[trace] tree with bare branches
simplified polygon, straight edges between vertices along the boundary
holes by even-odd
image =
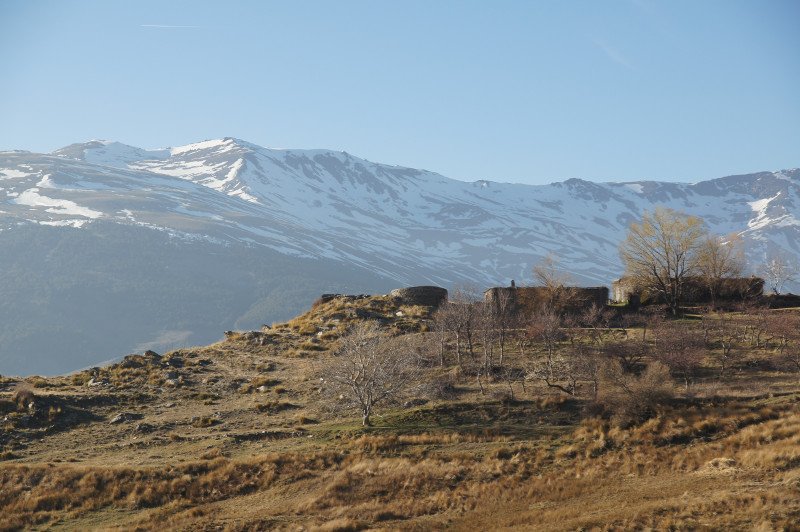
[[[499,365],[502,370],[504,362],[509,333],[518,325],[518,317],[515,306],[515,301],[513,296],[509,291],[501,290],[492,302],[487,306],[486,310],[488,314],[488,324],[494,331],[499,350]]]
[[[341,345],[335,354],[323,362],[320,371],[322,382],[322,389],[358,408],[362,416],[362,424],[368,427],[371,423],[371,415],[376,405],[397,401],[417,380],[420,372],[416,352],[405,345],[403,337],[391,339],[384,337],[377,322],[357,322],[341,340]]]
[[[741,346],[745,338],[745,331],[743,325],[737,321],[735,315],[728,313],[721,313],[714,315],[708,315],[703,317],[703,327],[707,332],[711,347],[716,348],[712,353],[720,365],[720,369],[719,378],[724,377],[726,369],[739,358],[742,353]]]
[[[549,254],[534,266],[532,271],[535,283],[540,289],[540,300],[538,306],[542,309],[549,309],[562,314],[575,299],[576,294],[574,288],[570,286],[572,278],[561,266],[558,260],[551,254]]]
[[[783,252],[778,251],[773,253],[768,256],[764,264],[761,265],[760,271],[772,292],[777,295],[783,291],[785,284],[796,280],[799,268],[796,260],[792,259]]]
[[[701,219],[694,216],[688,216],[668,208],[658,207],[652,212],[644,212],[641,223],[632,223],[626,239],[620,247],[620,254],[626,269],[626,276],[632,279],[636,286],[661,295],[673,315],[677,315],[684,296],[684,286],[686,278],[696,273],[700,245],[705,235],[705,230]]]
[[[744,250],[741,237],[737,234],[733,234],[726,237],[720,237],[712,235],[708,235],[701,241],[697,258],[697,273],[709,292],[712,308],[716,308],[717,300],[720,294],[725,279],[741,276],[745,266]]]
[[[685,394],[688,394],[696,374],[702,363],[702,336],[698,334],[697,330],[689,324],[665,319],[654,327],[655,344],[652,353],[653,358],[665,365],[684,382]]]
[[[474,336],[480,316],[481,309],[479,305],[481,301],[475,290],[469,287],[456,287],[449,296],[447,301],[441,305],[434,316],[435,329],[441,334],[441,362],[444,363],[444,350],[446,343],[446,336],[449,332],[455,342],[455,352],[457,365],[462,366],[462,345],[466,344],[467,351],[474,360]]]
[[[543,382],[547,387],[555,389],[572,396],[578,395],[580,383],[588,383],[592,388],[592,393],[596,396],[599,370],[599,361],[596,347],[589,341],[580,328],[575,327],[573,323],[553,310],[546,308],[534,313],[524,335],[529,339],[526,362],[528,377]],[[538,350],[529,348],[533,346],[539,346]]]

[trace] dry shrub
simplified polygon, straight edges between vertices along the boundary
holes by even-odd
[[[12,396],[12,400],[16,405],[18,410],[25,410],[29,408],[31,404],[35,404],[36,397],[33,391],[26,389],[22,389],[15,392]]]
[[[327,348],[323,345],[319,343],[319,341],[308,340],[300,344],[299,348],[303,350],[310,351],[325,351]]]
[[[91,380],[92,376],[89,372],[85,371],[78,373],[76,373],[70,376],[70,382],[75,386],[83,386],[87,384]]]
[[[388,434],[375,436],[371,435],[364,435],[352,441],[350,445],[356,448],[363,453],[370,454],[383,453],[391,451],[396,451],[408,446],[422,446],[447,445],[461,443],[507,442],[512,439],[507,436],[471,433],[454,433],[427,433],[403,435],[393,434]]]
[[[277,379],[265,376],[259,376],[251,379],[250,385],[254,390],[262,386],[273,387],[281,383],[280,379]]]
[[[198,428],[207,428],[215,425],[221,422],[219,419],[209,416],[202,416],[193,419],[191,423],[193,427]]]
[[[269,401],[265,403],[256,404],[255,407],[258,412],[272,414],[278,413],[289,409],[298,408],[298,406],[286,401]]]
[[[133,468],[11,465],[0,467],[0,529],[28,529],[47,522],[67,511],[72,517],[113,505],[121,508],[134,509],[162,507],[167,512],[183,507],[208,503],[253,492],[270,486],[279,478],[293,479],[306,475],[311,471],[327,471],[334,467],[339,457],[334,453],[303,455],[287,453],[266,455],[253,460],[236,462],[221,458],[164,468]],[[153,519],[154,513],[146,518]]]
[[[356,532],[368,528],[368,526],[361,522],[348,518],[340,517],[327,522],[321,525],[313,527],[309,530],[316,532]]]
[[[624,372],[621,365],[616,361],[612,361],[603,370],[599,390],[598,401],[617,423],[624,426],[647,419],[656,414],[659,408],[669,403],[674,397],[674,388],[669,368],[658,362],[653,362],[648,365],[641,375],[637,375]]]
[[[49,380],[40,376],[33,376],[26,379],[26,382],[35,388],[45,388],[51,385]]]

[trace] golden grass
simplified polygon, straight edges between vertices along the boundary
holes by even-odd
[[[2,446],[0,474],[0,530],[67,525],[73,528],[174,529],[307,529],[311,530],[410,529],[734,529],[792,530],[800,520],[800,395],[776,391],[797,389],[795,380],[750,362],[769,361],[770,347],[748,350],[743,363],[724,380],[698,381],[694,398],[667,401],[653,410],[650,418],[623,425],[581,410],[588,401],[553,393],[534,383],[514,383],[517,401],[499,402],[491,398],[509,386],[500,376],[485,378],[483,394],[468,369],[428,368],[434,378],[450,375],[458,393],[446,398],[430,398],[425,406],[390,410],[370,429],[362,429],[356,420],[336,418],[320,405],[313,378],[315,360],[326,353],[307,349],[312,345],[332,349],[356,309],[385,315],[388,327],[425,326],[426,311],[392,307],[393,303],[379,299],[323,303],[295,322],[269,329],[270,343],[259,345],[238,334],[210,347],[174,352],[184,359],[185,389],[163,386],[164,365],[101,368],[97,376],[112,383],[108,388],[85,387],[87,372],[72,377],[77,388],[58,391],[104,407],[100,420],[80,433],[92,444],[69,456],[48,442],[72,442],[72,431],[58,439],[50,433]],[[109,426],[107,420],[122,409],[141,411],[144,421],[155,426],[153,434],[136,432],[134,423]],[[41,386],[43,417],[56,421],[70,414],[69,407],[60,411],[50,386]],[[13,403],[9,392],[0,405],[14,423],[28,414]],[[519,365],[518,353],[508,348],[508,364]],[[264,385],[269,394],[251,394]],[[201,356],[213,362],[201,366]]]
[[[34,527],[64,517],[75,519],[111,509],[148,510],[147,514],[128,524],[147,527],[159,523],[178,528],[208,524],[240,510],[236,500],[263,492],[275,497],[299,483],[308,488],[277,511],[253,521],[278,517],[310,527],[373,526],[383,522],[390,528],[469,526],[551,528],[605,527],[638,528],[757,527],[790,528],[800,514],[800,413],[796,396],[770,404],[755,404],[739,401],[672,409],[646,422],[624,429],[599,419],[587,419],[562,441],[536,446],[509,437],[452,432],[407,434],[366,434],[328,444],[328,450],[266,454],[248,459],[228,460],[217,447],[200,457],[202,461],[159,468],[121,468],[6,464],[0,468],[0,528]]]

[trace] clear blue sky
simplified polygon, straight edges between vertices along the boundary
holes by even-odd
[[[541,183],[573,177],[595,180],[660,179],[690,181],[738,173],[800,166],[800,1],[675,0],[559,1],[226,1],[68,1],[0,0],[0,149],[50,150],[75,142],[101,137],[143,147],[169,146],[231,135],[270,147],[340,149],[375,161],[428,169],[455,178]]]

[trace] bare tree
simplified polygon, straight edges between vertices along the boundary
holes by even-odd
[[[622,328],[611,340],[604,342],[601,347],[605,358],[617,361],[624,372],[632,373],[637,371],[642,365],[644,360],[650,352],[650,337],[649,332],[663,320],[659,317],[654,315],[645,315],[639,314],[633,315],[627,314],[620,319]]]
[[[674,321],[664,320],[654,328],[655,344],[652,355],[655,359],[668,367],[674,375],[678,376],[683,380],[685,391],[688,394],[693,381],[702,361],[702,338],[698,335],[696,330],[688,324]]]
[[[717,298],[719,297],[725,278],[741,277],[745,264],[744,251],[741,237],[737,234],[733,234],[726,237],[720,237],[708,234],[701,242],[697,259],[697,272],[709,292],[712,308],[716,308]]]
[[[599,327],[603,322],[596,322],[594,327],[580,327],[581,318],[570,317],[566,320],[564,332],[569,346],[567,350],[565,359],[562,363],[562,367],[566,380],[574,384],[573,389],[577,389],[577,382],[587,383],[591,388],[591,393],[593,400],[598,397],[602,350],[605,340],[605,332]],[[602,316],[591,312],[586,313],[593,317]]]
[[[480,313],[479,305],[480,301],[474,289],[467,287],[456,287],[452,292],[447,301],[440,306],[435,315],[434,319],[436,329],[442,334],[441,341],[441,362],[444,363],[444,350],[447,333],[451,334],[455,342],[455,352],[457,365],[462,366],[462,346],[466,343],[467,351],[474,360],[474,337]]]
[[[320,373],[322,380],[322,389],[334,394],[340,399],[348,402],[359,409],[362,416],[362,424],[368,427],[371,423],[370,417],[376,405],[396,401],[409,390],[419,375],[416,353],[405,345],[403,338],[388,339],[383,336],[377,323],[373,322],[360,322],[353,326],[351,330],[342,338],[340,347],[334,355],[323,362]]]
[[[785,253],[779,251],[773,253],[767,257],[765,263],[761,265],[760,271],[764,277],[767,284],[774,294],[780,294],[783,290],[786,283],[795,281],[798,274],[798,268],[797,261],[789,258]]]
[[[800,316],[792,312],[778,311],[762,311],[763,340],[761,347],[765,349],[773,349],[774,359],[785,369],[800,373]]]
[[[669,307],[672,314],[677,316],[684,294],[684,284],[687,277],[696,273],[698,249],[705,234],[702,220],[698,217],[688,216],[667,208],[657,207],[652,213],[644,212],[641,223],[632,223],[625,241],[621,244],[620,253],[626,268],[626,276],[630,277],[638,287],[660,294]]]
[[[447,304],[443,303],[435,312],[433,315],[433,324],[432,331],[437,339],[439,347],[438,354],[439,366],[444,367],[445,365],[445,355],[447,348],[447,343],[450,332],[450,324],[448,323]]]
[[[502,370],[503,367],[507,343],[509,332],[517,326],[518,320],[515,304],[515,300],[512,294],[505,290],[500,290],[491,304],[486,309],[489,313],[489,325],[495,332],[495,336],[499,350],[499,365]]]
[[[561,314],[575,299],[575,292],[574,288],[569,286],[572,280],[570,275],[564,271],[559,262],[553,255],[549,254],[533,267],[533,273],[534,281],[541,290],[542,296],[538,306],[544,309],[551,309]]]
[[[720,365],[720,378],[724,377],[726,369],[738,358],[741,353],[741,345],[745,337],[745,333],[744,328],[741,323],[737,322],[732,314],[728,313],[721,313],[714,316],[707,316],[703,317],[704,329],[708,330],[708,339],[713,347],[717,349],[713,353]]]
[[[598,387],[599,361],[596,348],[581,329],[570,326],[574,325],[552,309],[545,308],[534,314],[525,334],[532,344],[540,346],[540,352],[536,353],[529,348],[526,362],[528,377],[541,381],[547,386],[573,396],[578,395],[580,383],[588,383],[592,388],[592,394],[596,395]]]
[[[634,372],[641,364],[648,352],[647,342],[643,340],[641,335],[634,335],[627,340],[608,342],[602,346],[602,352],[606,358],[618,361],[623,371],[628,372]]]

